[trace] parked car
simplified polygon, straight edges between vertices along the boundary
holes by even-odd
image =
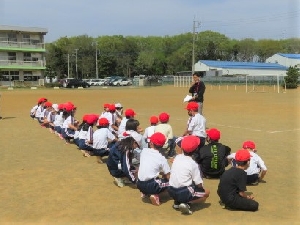
[[[116,79],[112,82],[112,86],[121,86],[121,83],[122,79]]]
[[[123,86],[128,86],[132,85],[132,80],[131,80],[127,78],[123,78],[121,81],[120,85]]]
[[[92,86],[103,86],[105,81],[104,79],[91,79],[90,83],[88,83]]]
[[[108,82],[109,87],[110,86],[114,86],[114,82],[118,81],[120,78],[113,78],[114,79],[110,79]]]
[[[76,88],[81,87],[86,88],[91,87],[89,86],[91,85],[86,82],[82,80],[78,79],[67,79],[69,80],[65,80],[63,84],[63,87],[68,88]]]

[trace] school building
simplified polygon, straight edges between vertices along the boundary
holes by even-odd
[[[0,25],[0,85],[6,85],[10,86],[16,83],[21,83],[28,82],[32,84],[38,84],[39,79],[43,79],[46,67],[45,53],[46,53],[44,38],[48,31],[46,28],[12,26]]]

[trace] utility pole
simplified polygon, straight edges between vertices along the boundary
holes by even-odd
[[[69,54],[67,54],[67,59],[68,63],[67,61],[68,65],[68,78],[70,78],[70,61]]]
[[[78,80],[78,72],[77,59],[77,53],[79,49],[75,49],[75,54],[76,60],[75,64],[76,63],[75,65],[76,77]]]
[[[95,58],[96,62],[95,60],[96,70],[96,79],[100,78],[99,77],[98,72],[98,53],[97,42],[95,42],[96,50]]]
[[[194,74],[195,70],[195,47],[196,35],[199,33],[195,31],[197,30],[195,29],[199,28],[200,24],[200,22],[195,20],[194,18],[193,25],[193,36],[192,51],[192,75]]]

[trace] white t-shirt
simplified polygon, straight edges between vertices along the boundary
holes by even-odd
[[[149,148],[145,148],[141,151],[140,156],[140,164],[138,172],[138,179],[141,181],[147,181],[151,179],[155,178],[158,176],[161,171],[165,174],[166,174],[170,172],[170,167],[168,163],[166,158],[157,150],[156,150]]]
[[[150,126],[146,128],[143,135],[144,140],[148,140],[147,141],[148,144],[150,141],[150,137],[154,134],[155,130],[155,127],[157,126]]]
[[[79,139],[83,139],[89,141],[93,140],[90,138],[93,138],[93,131],[92,126],[89,126],[88,130],[86,131],[85,132],[82,128],[79,132],[79,136],[78,137]]]
[[[108,112],[104,112],[99,118],[99,119],[102,118],[106,118],[109,122],[109,129],[112,131],[114,131],[114,128],[113,130],[112,125],[114,125],[116,121],[116,117],[117,117],[115,113]]]
[[[63,123],[62,128],[69,128],[70,123],[72,126],[74,123],[74,119],[71,115],[69,116],[65,119]]]
[[[55,116],[54,124],[55,126],[59,126],[62,127],[64,120],[63,116],[63,112],[58,112]]]
[[[93,134],[93,148],[98,149],[107,148],[108,142],[108,140],[114,140],[115,138],[115,137],[108,128],[99,128],[101,129],[97,129]]]
[[[187,130],[192,132],[191,135],[198,136],[198,137],[202,137],[206,138],[206,120],[201,114],[197,113],[192,117],[190,117],[187,123],[188,128],[189,129]]]
[[[43,117],[42,113],[44,109],[41,105],[37,107],[39,108],[36,109],[36,112],[35,117],[38,118]]]
[[[191,185],[193,181],[197,185],[201,183],[203,183],[203,181],[200,174],[200,170],[198,165],[190,156],[186,156],[183,154],[178,154],[175,158],[172,165],[171,169],[171,173],[169,182],[170,186],[177,188],[178,188]]]
[[[123,139],[124,137],[123,133],[126,131],[126,124],[128,120],[126,117],[122,117],[124,118],[122,119],[118,129],[118,137],[119,139]]]
[[[248,174],[247,175],[259,174],[261,170],[266,171],[267,169],[264,162],[261,158],[260,156],[259,156],[255,153],[251,151],[249,151],[251,156],[250,159],[250,165],[248,169],[244,171]],[[235,159],[235,154],[237,153],[232,153],[226,158],[231,159]]]
[[[38,107],[38,105],[35,105],[35,107],[34,105],[30,111],[30,114],[34,115]]]

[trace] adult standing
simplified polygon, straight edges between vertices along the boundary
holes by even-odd
[[[190,87],[189,92],[190,93],[192,94],[192,99],[189,101],[193,101],[198,103],[198,111],[202,116],[203,106],[204,97],[205,89],[206,89],[205,85],[203,81],[201,81],[200,74],[194,73],[192,76],[194,81],[192,86]]]

